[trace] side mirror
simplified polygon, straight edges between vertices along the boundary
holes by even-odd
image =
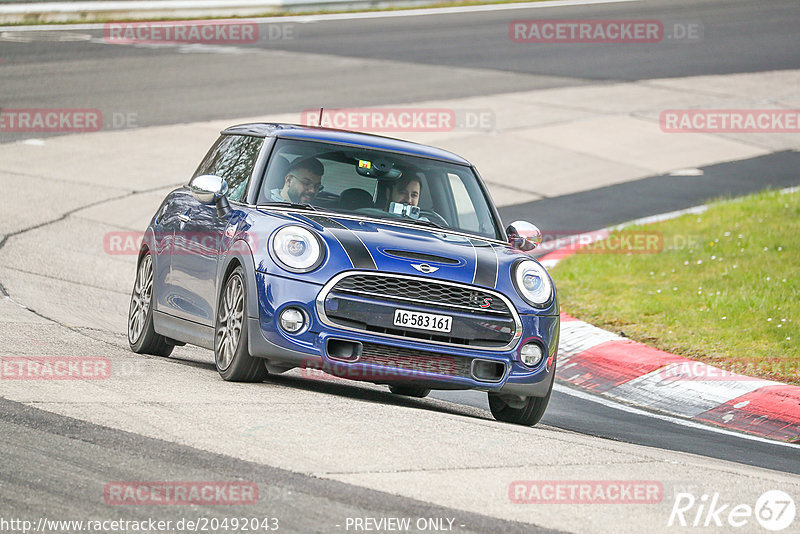
[[[533,250],[541,244],[543,239],[542,234],[538,227],[526,221],[515,221],[506,228],[509,242],[512,248],[525,252]]]
[[[230,206],[226,197],[228,190],[228,184],[223,178],[213,175],[203,175],[195,178],[191,181],[188,187],[195,199],[204,204],[216,204],[218,215],[221,217],[227,214],[230,210]]]
[[[226,194],[228,190],[228,185],[223,178],[213,175],[203,175],[194,178],[190,183],[188,187],[192,195],[200,202],[204,204],[212,204],[220,197]]]

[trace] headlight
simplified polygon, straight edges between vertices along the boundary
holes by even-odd
[[[308,229],[298,226],[286,226],[276,231],[270,242],[271,254],[273,258],[282,268],[291,272],[299,273],[312,271],[320,265],[324,256],[323,246],[319,237]]]
[[[543,307],[551,300],[553,292],[552,284],[546,270],[539,264],[533,261],[525,260],[518,263],[514,269],[513,278],[516,289],[522,298],[535,307]]]

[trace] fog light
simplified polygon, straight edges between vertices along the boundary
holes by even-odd
[[[522,363],[530,367],[535,367],[542,361],[543,355],[541,347],[538,343],[528,343],[521,348],[520,355]]]
[[[302,311],[296,308],[287,308],[281,312],[279,319],[281,327],[288,333],[298,333],[305,325],[305,316]]]

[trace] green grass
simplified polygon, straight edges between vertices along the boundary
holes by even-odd
[[[562,310],[589,323],[624,334],[637,341],[735,372],[800,385],[800,193],[765,192],[739,199],[714,202],[702,215],[690,215],[651,225],[625,228],[621,233],[660,232],[663,236],[663,251],[652,253],[601,253],[603,244],[595,248],[595,254],[575,254],[556,266],[552,273],[559,291]]]

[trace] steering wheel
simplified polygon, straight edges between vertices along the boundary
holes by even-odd
[[[448,227],[450,226],[446,219],[433,210],[421,209],[420,212],[420,217],[426,217],[430,221],[437,224],[443,226]]]

